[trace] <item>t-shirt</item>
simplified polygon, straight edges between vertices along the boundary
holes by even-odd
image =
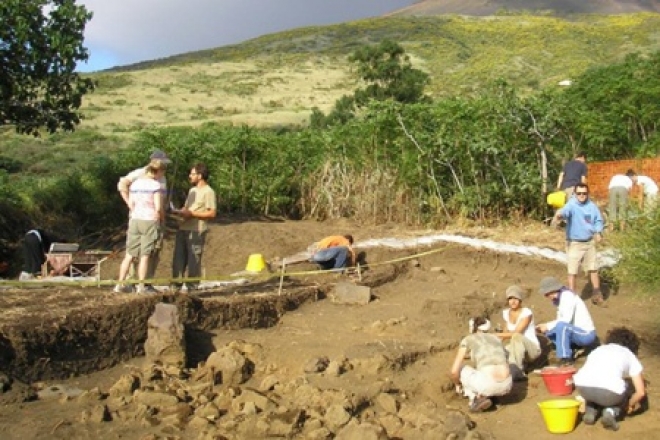
[[[217,209],[216,194],[209,184],[201,187],[196,186],[190,189],[189,193],[184,206],[189,210],[193,212],[202,212]],[[191,217],[183,221],[179,228],[180,230],[204,232],[208,230],[208,220]]]
[[[119,180],[125,179],[130,180],[131,184],[140,178],[146,177],[146,167],[142,167],[132,171],[121,179]],[[165,200],[166,195],[167,191],[167,181],[164,175],[157,180],[161,185],[161,191]]]
[[[640,375],[643,370],[643,368],[637,357],[627,348],[617,344],[607,344],[597,348],[589,354],[584,365],[574,376],[574,382],[576,386],[585,387],[591,387],[609,390],[617,394],[623,394],[626,389],[624,378]]]
[[[533,315],[532,311],[528,308],[522,308],[520,313],[515,323],[510,323],[510,309],[508,308],[503,311],[503,317],[506,323],[506,327],[508,332],[513,332],[516,328],[519,322],[525,318],[532,317],[527,327],[523,333],[524,336],[531,341],[538,347],[541,347],[535,331],[535,324]]]
[[[619,174],[612,177],[609,183],[608,190],[617,187],[622,187],[628,190],[632,190],[633,183],[632,179],[626,175]]]
[[[657,195],[658,191],[658,186],[651,178],[647,176],[639,175],[637,178],[637,184],[642,186],[644,195],[649,196],[653,196]]]
[[[467,348],[475,365],[476,369],[480,369],[489,366],[497,366],[508,365],[506,353],[504,348],[500,339],[494,335],[485,333],[474,333],[462,339],[459,346],[462,348]]]
[[[346,237],[337,235],[335,236],[329,236],[319,241],[316,245],[316,250],[320,250],[335,247],[347,247],[351,263],[352,265],[355,261],[355,255],[350,242]]]
[[[146,177],[136,179],[131,185],[129,192],[129,204],[132,208],[130,218],[140,220],[159,220],[159,213],[156,209],[155,202],[155,197],[159,196],[161,189],[161,185],[157,180]]]
[[[587,175],[587,167],[585,163],[581,161],[575,159],[568,162],[564,165],[563,171],[564,175],[562,180],[562,184],[560,189],[565,189],[576,185],[582,182],[582,177]]]

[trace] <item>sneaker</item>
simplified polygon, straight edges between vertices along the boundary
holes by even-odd
[[[609,407],[604,409],[602,413],[601,422],[604,428],[609,430],[616,431],[619,429],[619,425],[616,419],[616,413],[614,409]]]
[[[493,403],[491,399],[484,396],[480,396],[475,399],[470,406],[470,412],[476,413],[485,411],[492,407]]]
[[[160,294],[160,291],[159,291],[151,285],[145,285],[141,293],[146,294],[154,295],[155,294]]]
[[[122,285],[123,284],[118,284],[114,287],[113,292],[116,293],[132,293],[133,289],[132,290],[132,286]]]
[[[597,410],[595,407],[587,405],[582,420],[586,425],[594,425],[596,421],[597,415]]]

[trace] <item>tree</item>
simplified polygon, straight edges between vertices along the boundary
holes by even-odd
[[[95,89],[92,79],[82,78],[75,70],[78,62],[86,61],[89,56],[87,50],[83,45],[83,31],[92,14],[83,6],[76,5],[75,0],[1,0],[0,5],[0,99],[0,125],[15,125],[16,132],[37,135],[44,128],[51,134],[60,129],[71,132],[80,121],[79,109],[84,94]]]
[[[348,60],[357,64],[357,70],[360,77],[369,84],[365,89],[358,89],[355,93],[356,102],[360,105],[365,105],[369,99],[381,100],[390,99],[403,103],[415,103],[429,100],[424,94],[424,88],[429,82],[429,75],[418,69],[413,68],[409,57],[400,45],[389,40],[385,40],[376,46],[364,46],[355,51]]]

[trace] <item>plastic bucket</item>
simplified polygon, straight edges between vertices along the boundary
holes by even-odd
[[[548,205],[556,209],[562,208],[566,203],[566,194],[563,190],[559,190],[548,194],[546,200]]]
[[[580,402],[573,399],[557,399],[555,400],[549,400],[538,403],[547,428],[549,432],[559,434],[568,433],[574,430],[576,424]]]
[[[266,261],[262,254],[251,254],[248,259],[247,265],[245,270],[251,272],[261,272],[266,266]]]
[[[546,367],[541,372],[543,380],[550,394],[560,396],[571,394],[573,391],[573,376],[577,370],[573,367],[561,367],[557,368],[553,367]]]

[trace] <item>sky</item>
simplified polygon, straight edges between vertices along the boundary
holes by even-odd
[[[78,0],[78,4],[84,5],[94,15],[85,28],[85,45],[90,51],[89,62],[78,66],[80,71],[87,72],[193,51],[212,48],[237,43],[266,34],[300,27],[338,23],[376,16],[413,4],[415,0]]]

